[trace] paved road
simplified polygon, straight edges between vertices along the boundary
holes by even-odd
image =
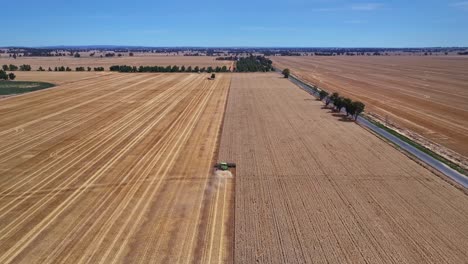
[[[461,185],[466,188],[468,188],[468,176],[462,174],[436,159],[423,152],[381,128],[380,128],[364,118],[358,118],[357,123],[370,129],[376,133],[397,145],[404,150],[425,163],[430,166],[436,169]],[[314,90],[308,85],[293,76],[290,76],[289,80],[297,85],[301,88],[308,92],[312,95],[318,97],[318,93]]]

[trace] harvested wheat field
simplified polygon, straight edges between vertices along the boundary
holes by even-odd
[[[356,100],[360,100],[366,103],[366,111],[378,114],[382,120],[386,119],[397,126],[414,131],[428,139],[451,149],[466,157],[468,156],[468,58],[460,56],[423,57],[419,56],[347,57],[273,57],[275,64],[284,68],[289,67],[293,74],[309,82],[331,91],[335,91]]]
[[[52,83],[58,85],[67,84],[89,79],[98,78],[108,75],[115,74],[110,72],[49,72],[27,71],[15,71],[16,80],[21,81],[36,81],[47,82]]]
[[[87,79],[30,94],[10,98],[0,101],[0,263],[132,263],[137,262],[154,263],[229,262],[232,257],[229,228],[232,186],[230,176],[221,174],[213,175],[213,166],[231,75],[218,74],[216,80],[208,80],[206,74],[110,74],[95,78]]]
[[[77,67],[104,67],[107,72],[110,66],[115,65],[146,66],[166,66],[171,65],[186,66],[213,67],[226,65],[229,69],[232,65],[232,61],[225,61],[215,60],[215,57],[203,56],[180,56],[144,55],[141,56],[107,57],[102,58],[98,57],[88,57],[74,58],[73,56],[59,57],[19,57],[16,59],[5,57],[0,57],[0,66],[6,64],[21,65],[26,64],[31,66],[33,70],[37,70],[42,66],[46,71],[50,67],[53,69],[60,66],[69,67],[73,70]]]
[[[235,190],[235,249],[234,258],[237,263],[465,263],[468,258],[468,198],[466,194],[416,163],[379,138],[352,122],[343,122],[339,116],[335,116],[327,109],[322,109],[322,104],[284,78],[271,74],[233,74],[224,122],[219,159],[237,163]]]

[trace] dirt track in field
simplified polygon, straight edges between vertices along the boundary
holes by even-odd
[[[85,79],[38,92],[2,100],[0,108],[0,263],[82,263],[87,262],[118,263],[178,263],[230,261],[232,256],[228,226],[232,179],[213,175],[212,165],[231,75],[217,74],[216,81],[207,80],[208,74],[109,74],[97,78]]]
[[[74,71],[76,67],[104,67],[107,72],[110,66],[115,65],[146,66],[166,66],[171,65],[186,66],[213,67],[226,65],[228,68],[232,65],[232,61],[223,61],[215,60],[215,57],[201,56],[178,56],[146,55],[130,57],[129,56],[108,58],[90,57],[75,58],[71,56],[61,57],[18,57],[17,59],[0,57],[0,66],[6,64],[20,65],[25,64],[31,65],[32,69],[35,70],[42,66],[46,71],[50,66],[51,68],[63,66],[65,67],[69,66]]]
[[[376,113],[384,119],[388,117],[389,122],[394,123],[399,126],[416,132],[420,135],[468,157],[468,57],[427,57],[413,56],[409,57],[391,56],[384,57],[273,57],[274,63],[283,68],[287,67],[291,69],[292,73],[305,80],[330,91],[335,91],[356,100],[360,100],[366,103],[366,111]]]
[[[468,258],[468,196],[464,193],[422,167],[383,141],[352,122],[344,122],[327,109],[322,109],[322,104],[288,81],[275,74],[234,74],[232,79],[220,148],[220,159],[237,163],[235,206],[235,263],[465,263]]]

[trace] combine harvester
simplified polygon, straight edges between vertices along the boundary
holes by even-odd
[[[228,168],[236,168],[236,163],[229,163],[225,162],[221,162],[216,164],[215,165],[214,167],[219,170],[226,171],[230,169]]]

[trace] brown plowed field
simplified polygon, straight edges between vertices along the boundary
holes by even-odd
[[[232,65],[232,61],[223,61],[215,60],[215,57],[201,56],[149,56],[140,56],[128,57],[130,56],[108,58],[90,57],[75,58],[71,56],[63,57],[19,57],[16,59],[4,57],[0,57],[0,66],[6,64],[20,65],[25,64],[31,65],[33,70],[37,70],[41,65],[46,71],[50,66],[54,70],[54,67],[69,66],[73,71],[77,67],[104,67],[107,72],[110,66],[115,65],[148,66],[166,66],[171,65],[186,66],[213,67],[226,65],[228,68]]]
[[[384,57],[273,57],[275,64],[283,68],[290,68],[292,73],[305,80],[328,90],[338,92],[353,99],[365,102],[367,111],[376,113],[401,127],[412,130],[433,141],[449,148],[467,157],[468,153],[468,57],[427,57],[413,56],[409,57],[391,56]]]
[[[237,162],[235,190],[235,263],[466,263],[468,256],[468,196],[353,122],[343,122],[308,94],[276,74],[234,74],[232,79],[220,148],[220,160]]]
[[[213,174],[212,167],[231,76],[218,74],[216,80],[210,81],[205,74],[109,74],[96,78],[86,79],[54,88],[2,100],[0,107],[0,263],[115,263],[177,263],[230,261],[232,257],[229,228],[232,186],[231,178]]]

